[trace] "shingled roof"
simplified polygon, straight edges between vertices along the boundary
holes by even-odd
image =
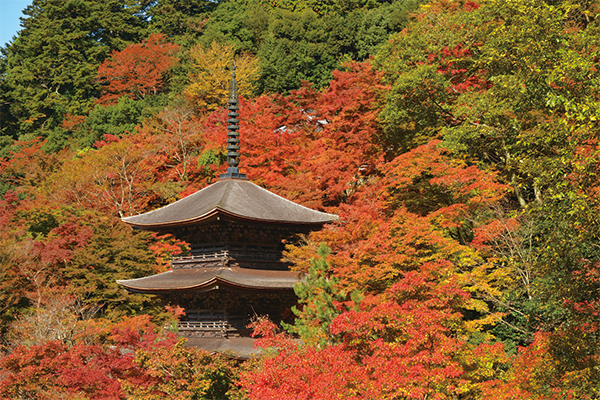
[[[157,294],[161,293],[193,291],[200,292],[224,288],[240,290],[267,290],[271,292],[293,290],[294,285],[302,280],[297,272],[253,269],[237,267],[222,266],[220,267],[211,267],[184,269],[175,269],[159,274],[142,278],[116,281],[121,285],[132,292]]]
[[[138,228],[148,230],[158,230],[181,225],[197,225],[213,220],[218,216],[233,219],[276,224],[318,226],[338,220],[336,215],[316,211],[295,203],[273,193],[245,179],[228,178],[222,179],[191,195],[162,208],[139,215],[123,218],[123,222]]]

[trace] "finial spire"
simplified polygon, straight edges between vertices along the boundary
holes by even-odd
[[[235,62],[233,62],[232,69],[232,78],[230,88],[230,97],[228,101],[228,111],[229,109],[227,124],[228,122],[227,157],[227,162],[229,166],[226,173],[220,175],[220,178],[246,178],[246,175],[239,173],[238,164],[239,166],[239,156],[240,142],[239,140],[238,99]]]
[[[233,61],[232,66],[232,79],[230,85],[230,100],[235,100],[237,103],[238,99],[237,87],[236,74],[236,70],[235,61]]]

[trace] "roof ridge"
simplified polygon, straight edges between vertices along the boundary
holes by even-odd
[[[250,181],[249,181],[251,184],[270,194],[278,197],[282,199],[287,202],[291,203],[295,205],[316,213],[325,214],[335,217],[335,219],[339,219],[338,215],[328,213],[326,212],[315,210],[298,203],[272,192]]]
[[[233,179],[226,179],[224,180],[222,179],[217,182],[218,183],[224,182],[225,188],[223,188],[223,191],[220,198],[217,203],[216,202],[215,208],[219,208],[223,210],[227,210],[225,206],[229,197],[229,190],[227,190],[227,185],[228,185],[235,180]]]

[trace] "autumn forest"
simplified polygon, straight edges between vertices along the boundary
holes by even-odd
[[[600,4],[593,0],[32,0],[15,38],[0,50],[0,399],[19,399],[599,399],[600,390]],[[186,244],[169,237],[131,229],[121,218],[160,208],[214,183],[226,169],[227,100],[234,59],[240,98],[240,170],[258,185],[302,205],[339,216],[339,221],[302,237],[283,252],[293,269],[307,276],[295,289],[298,299],[293,324],[275,325],[267,315],[256,316],[252,325],[263,355],[243,362],[230,355],[188,347],[175,334],[181,307],[157,296],[129,293],[115,281],[166,272],[171,256],[186,250]]]

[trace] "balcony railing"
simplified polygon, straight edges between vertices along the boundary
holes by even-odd
[[[192,261],[213,260],[226,258],[252,260],[261,260],[280,261],[282,254],[277,245],[255,244],[227,243],[228,244],[208,245],[192,245],[188,254],[185,254],[172,257],[172,261]]]
[[[247,334],[251,331],[247,326],[249,322],[247,317],[240,315],[230,315],[221,310],[186,310],[186,319],[178,322],[177,326],[180,336],[189,337],[211,337],[238,336],[241,334]]]

